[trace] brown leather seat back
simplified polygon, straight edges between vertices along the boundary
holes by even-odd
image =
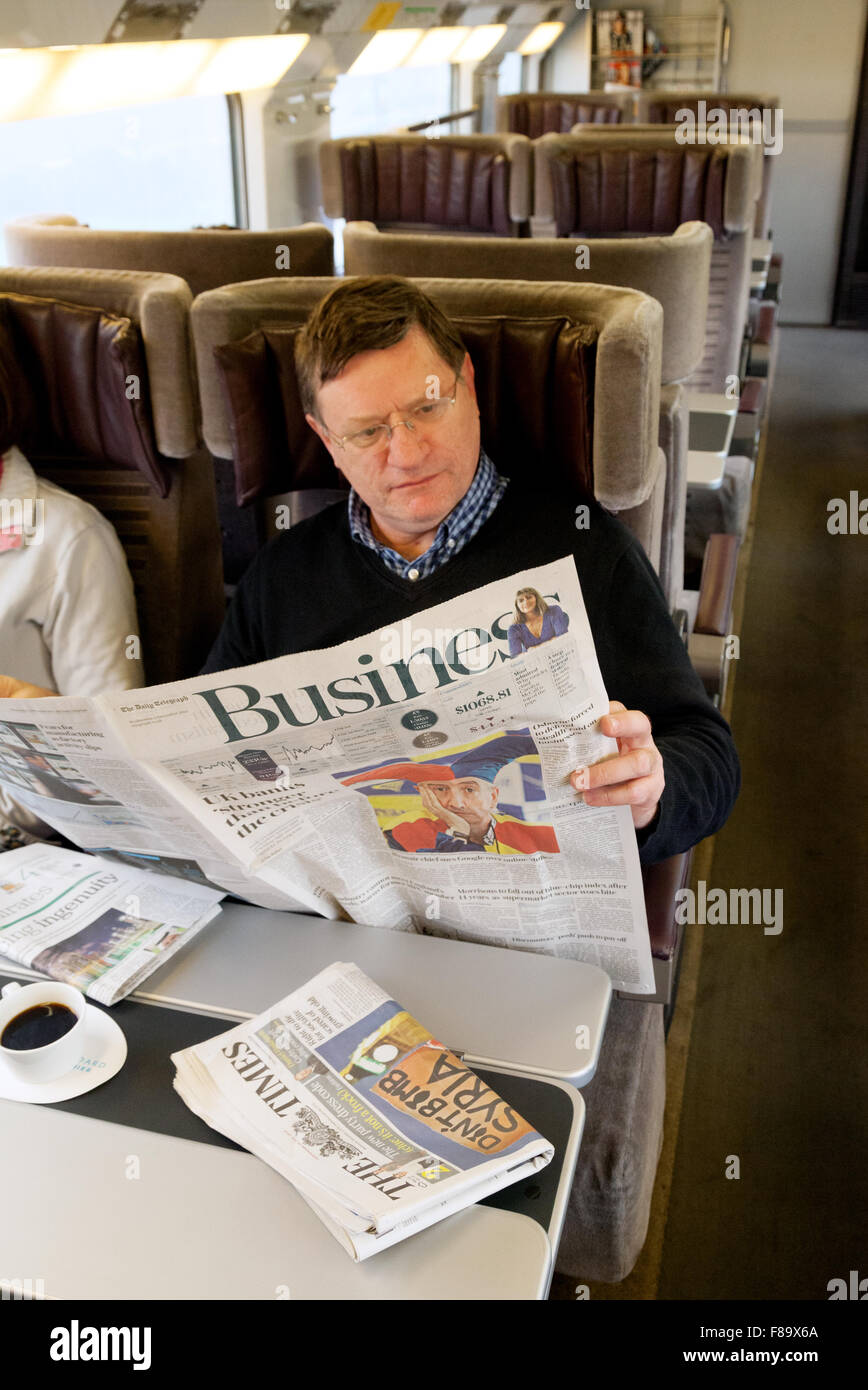
[[[516,235],[530,217],[530,164],[532,147],[525,137],[512,135],[458,136],[435,138],[398,134],[325,141],[320,149],[324,209],[329,216],[372,221],[376,225],[494,235]]]
[[[546,478],[572,483],[589,496],[593,496],[592,411],[596,330],[560,314],[527,317],[454,314],[453,319],[474,363],[483,437],[502,474],[528,479],[538,477],[540,459],[546,459]],[[267,496],[309,489],[332,489],[340,483],[329,453],[304,420],[294,364],[295,327],[269,327],[214,348],[226,395],[233,441],[238,504],[242,505]]]
[[[599,286],[480,280],[419,279],[415,282],[455,321],[468,346],[476,370],[484,443],[499,469],[538,481],[569,478],[635,527],[637,513],[648,517],[641,536],[653,563],[658,564],[664,478],[657,442],[663,310],[653,299],[631,290]],[[283,490],[336,488],[339,477],[318,441],[294,433],[301,409],[288,364],[288,344],[275,333],[299,327],[323,294],[341,281],[270,280],[225,287],[197,298],[192,313],[206,443],[218,459],[234,459],[238,501],[257,500],[266,516],[284,503]]]
[[[132,273],[3,269],[0,273],[0,331],[9,337],[29,382],[36,407],[34,429],[21,445],[35,471],[95,506],[114,525],[123,546],[135,586],[145,672],[150,685],[196,673],[220,625],[224,605],[213,469],[191,430],[190,404],[194,397],[186,327],[190,290],[174,277]],[[155,392],[161,395],[158,429]]]
[[[506,234],[510,229],[508,209],[509,166],[504,155],[451,147],[437,140],[421,145],[402,145],[398,138],[393,142],[354,141],[341,149],[341,163],[347,219],[389,223],[432,224],[451,228]]]
[[[584,149],[566,146],[556,151],[550,163],[557,236],[576,234],[603,236],[616,234],[671,235],[683,222],[702,221],[710,225],[717,239],[724,234],[724,192],[729,153],[714,147],[674,147],[670,149]]]
[[[598,125],[620,124],[626,117],[622,105],[595,100],[592,95],[578,96],[541,93],[532,95],[528,94],[508,98],[505,104],[507,124],[503,128],[535,139],[546,133],[568,133],[573,125],[586,123]]]

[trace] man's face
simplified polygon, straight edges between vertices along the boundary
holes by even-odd
[[[466,820],[471,830],[479,833],[480,837],[487,831],[499,795],[497,786],[474,776],[440,782],[432,782],[428,784],[441,805]]]
[[[337,466],[369,508],[373,519],[383,533],[417,536],[435,529],[467,492],[476,470],[480,447],[480,431],[472,364],[466,355],[458,387],[453,387],[455,372],[439,356],[431,340],[415,325],[402,341],[389,348],[364,352],[351,359],[340,375],[319,388],[316,418],[308,414],[307,421],[321,438]],[[457,390],[456,402],[438,422],[427,428],[423,421],[414,433],[398,422],[435,397],[450,397]],[[335,439],[383,422],[395,427],[391,438],[364,451],[336,444]]]

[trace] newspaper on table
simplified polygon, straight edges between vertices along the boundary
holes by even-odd
[[[635,832],[628,807],[588,808],[568,780],[571,771],[615,754],[618,746],[595,728],[608,705],[573,558],[569,557],[512,575],[341,645],[157,687],[102,696],[0,701],[0,778],[8,792],[75,843],[102,855],[112,852],[223,888],[255,904],[584,960],[604,968],[617,988],[651,993],[654,983]],[[533,639],[517,605],[522,588],[539,593],[548,607],[542,631]]]
[[[177,1071],[173,1084],[189,1108],[212,1127],[261,1158],[291,1183],[355,1260],[363,1260],[550,1163],[554,1147],[489,1086],[354,964],[335,963],[264,1013],[220,1035],[172,1056]]]
[[[223,891],[103,860],[98,857],[41,843],[5,852],[0,860],[0,955],[75,986],[93,999],[110,1006],[131,991],[148,975],[171,956],[219,912]]]

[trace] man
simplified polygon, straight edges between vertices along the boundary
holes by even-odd
[[[442,763],[398,763],[373,769],[342,779],[349,786],[387,781],[416,784],[426,817],[393,824],[384,834],[391,848],[409,852],[487,852],[503,854],[544,852],[559,853],[559,848],[553,827],[495,812],[501,792],[495,779],[509,764],[521,758],[533,759],[539,768],[538,748],[526,730],[505,734],[463,752]]]
[[[283,533],[261,551],[245,575],[204,669],[211,672],[342,643],[521,570],[573,554],[607,689],[615,696],[600,731],[618,740],[618,756],[572,774],[573,785],[589,805],[629,805],[643,862],[652,862],[688,848],[724,823],[739,788],[739,766],[728,726],[707,699],[672,623],[661,590],[642,550],[622,526],[593,503],[589,529],[576,531],[574,499],[547,488],[530,491],[501,477],[481,447],[473,365],[450,321],[410,282],[394,277],[358,277],[339,285],[315,308],[297,341],[296,360],[306,418],[351,486],[350,497]]]

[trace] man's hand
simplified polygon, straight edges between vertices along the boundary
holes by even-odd
[[[10,676],[0,675],[0,698],[36,698],[57,696],[58,692],[19,680]]]
[[[419,789],[420,797],[423,807],[438,818],[444,820],[450,830],[469,837],[470,831],[469,823],[450,809],[445,807],[441,804],[432,788],[424,783],[419,783]]]
[[[640,829],[648,826],[655,817],[664,786],[663,759],[652,738],[650,721],[643,712],[635,710],[629,711],[619,702],[610,700],[610,713],[599,720],[599,729],[604,735],[618,739],[618,755],[589,767],[577,769],[569,778],[573,786],[584,793],[584,803],[593,806],[630,805],[634,827]]]

